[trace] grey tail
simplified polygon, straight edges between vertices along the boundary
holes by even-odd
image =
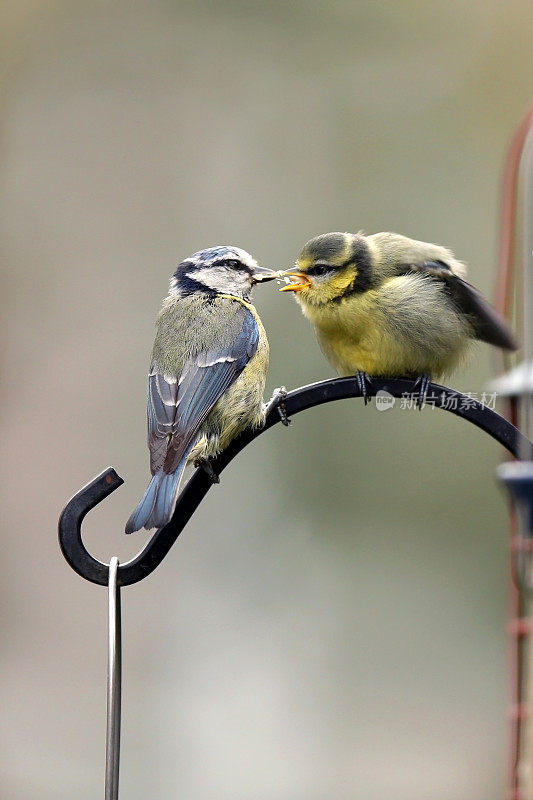
[[[175,509],[181,481],[186,464],[186,457],[184,457],[173,473],[165,473],[161,468],[152,478],[140,502],[127,521],[125,529],[126,534],[130,534],[144,527],[148,530],[154,528],[160,529],[170,521]]]

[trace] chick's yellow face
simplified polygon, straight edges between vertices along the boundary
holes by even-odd
[[[358,285],[365,283],[367,260],[367,247],[363,237],[347,233],[332,233],[319,236],[307,242],[297,259],[295,268],[281,273],[292,281],[279,291],[291,291],[297,293],[296,299],[303,303],[318,305],[340,300],[346,295],[354,291],[361,291],[363,287]]]

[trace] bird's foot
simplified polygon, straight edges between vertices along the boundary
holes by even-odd
[[[214,484],[220,484],[220,478],[213,468],[211,461],[208,459],[199,459],[194,462],[194,466],[202,468],[210,480]]]
[[[284,426],[289,426],[292,421],[288,418],[284,401],[287,396],[287,392],[286,388],[282,386],[274,390],[273,394],[265,406],[265,418],[275,408],[277,408],[281,421]]]
[[[372,386],[372,381],[369,375],[365,371],[359,370],[354,374],[356,385],[359,391],[361,396],[363,397],[365,406],[369,403],[371,399],[368,395],[368,388]]]
[[[421,374],[417,379],[414,384],[414,388],[418,388],[418,392],[415,400],[415,404],[418,410],[422,410],[425,404],[428,391],[431,381],[431,377],[426,374]]]

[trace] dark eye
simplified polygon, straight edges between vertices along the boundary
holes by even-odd
[[[223,266],[228,267],[232,269],[236,269],[247,270],[247,266],[237,259],[225,259],[219,263]]]
[[[322,276],[326,274],[330,269],[329,267],[323,264],[317,264],[307,270],[307,274],[313,276]]]

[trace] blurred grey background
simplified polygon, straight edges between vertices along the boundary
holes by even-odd
[[[126,538],[121,530],[149,478],[145,434],[145,381],[155,318],[175,265],[194,250],[221,243],[243,246],[267,266],[288,266],[308,237],[331,230],[392,230],[446,244],[470,265],[470,279],[490,296],[495,274],[497,204],[502,161],[512,131],[533,99],[531,3],[490,0],[265,3],[150,0],[127,3],[6,0],[1,37],[0,218],[3,273],[2,494],[1,795],[10,800],[87,800],[103,796],[106,644],[106,591],[77,577],[57,548],[56,518],[70,495],[111,463],[127,483],[86,520],[86,545],[97,557],[126,559],[139,550],[149,534]],[[160,568],[143,582],[124,590],[124,712],[121,797],[214,800],[484,800],[502,795],[505,769],[505,682],[506,508],[493,472],[503,453],[479,431],[439,411],[377,410],[354,400],[309,411],[258,440],[224,474]],[[312,382],[332,374],[296,304],[269,284],[254,297],[272,342],[268,389]],[[492,375],[489,348],[481,345],[467,368],[452,383],[463,391],[480,392]]]

